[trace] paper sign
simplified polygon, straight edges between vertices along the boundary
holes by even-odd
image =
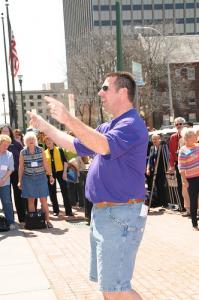
[[[142,204],[140,215],[140,216],[145,217],[147,216],[148,212],[148,206],[144,204]]]
[[[1,165],[0,168],[2,171],[7,171],[8,167],[7,165]]]

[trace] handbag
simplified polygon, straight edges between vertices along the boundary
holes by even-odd
[[[41,210],[34,212],[29,212],[26,214],[25,221],[25,229],[31,229],[29,230],[36,229],[41,229],[46,228],[45,215],[45,213]]]
[[[78,181],[78,173],[75,167],[71,165],[67,168],[67,174],[66,181],[73,183],[77,183]]]
[[[9,231],[10,229],[9,223],[8,222],[6,218],[2,215],[0,215],[0,232]]]

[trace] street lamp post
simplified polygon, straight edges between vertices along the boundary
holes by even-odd
[[[6,94],[2,93],[3,104],[4,110],[4,119],[5,125],[7,123],[6,120],[6,114],[5,101],[5,95]]]
[[[21,99],[22,115],[22,122],[23,132],[25,132],[25,126],[26,128],[25,123],[25,118],[24,105],[23,96],[22,85],[22,81],[23,75],[18,75],[19,85],[20,85]]]
[[[116,0],[115,2],[116,14],[116,40],[117,58],[117,71],[122,71],[123,69],[123,65],[122,42],[122,34],[121,15],[121,7],[120,0]]]
[[[165,36],[162,33],[162,32],[155,28],[148,26],[136,26],[135,29],[139,29],[150,30],[155,32],[162,37],[165,44],[166,54],[167,70],[168,86],[169,98],[170,116],[170,123],[173,123],[174,119],[174,112],[172,96],[171,81],[170,69],[169,58],[169,54],[168,47]]]

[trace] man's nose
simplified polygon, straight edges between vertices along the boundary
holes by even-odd
[[[98,96],[102,96],[103,94],[103,90],[101,88],[98,93]]]

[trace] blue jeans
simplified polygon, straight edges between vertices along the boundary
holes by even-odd
[[[128,291],[132,289],[130,282],[131,281],[134,268],[137,251],[143,235],[146,221],[146,217],[140,216],[142,203],[138,203],[136,204],[131,204],[116,206],[102,208],[98,208],[94,205],[92,209],[90,233],[91,254],[90,271],[90,280],[94,281],[98,281],[101,291],[106,292],[111,292]]]
[[[10,185],[5,185],[7,186],[1,186],[0,189],[0,197],[2,204],[4,213],[7,220],[9,224],[14,224],[14,216],[12,203],[11,196]]]

